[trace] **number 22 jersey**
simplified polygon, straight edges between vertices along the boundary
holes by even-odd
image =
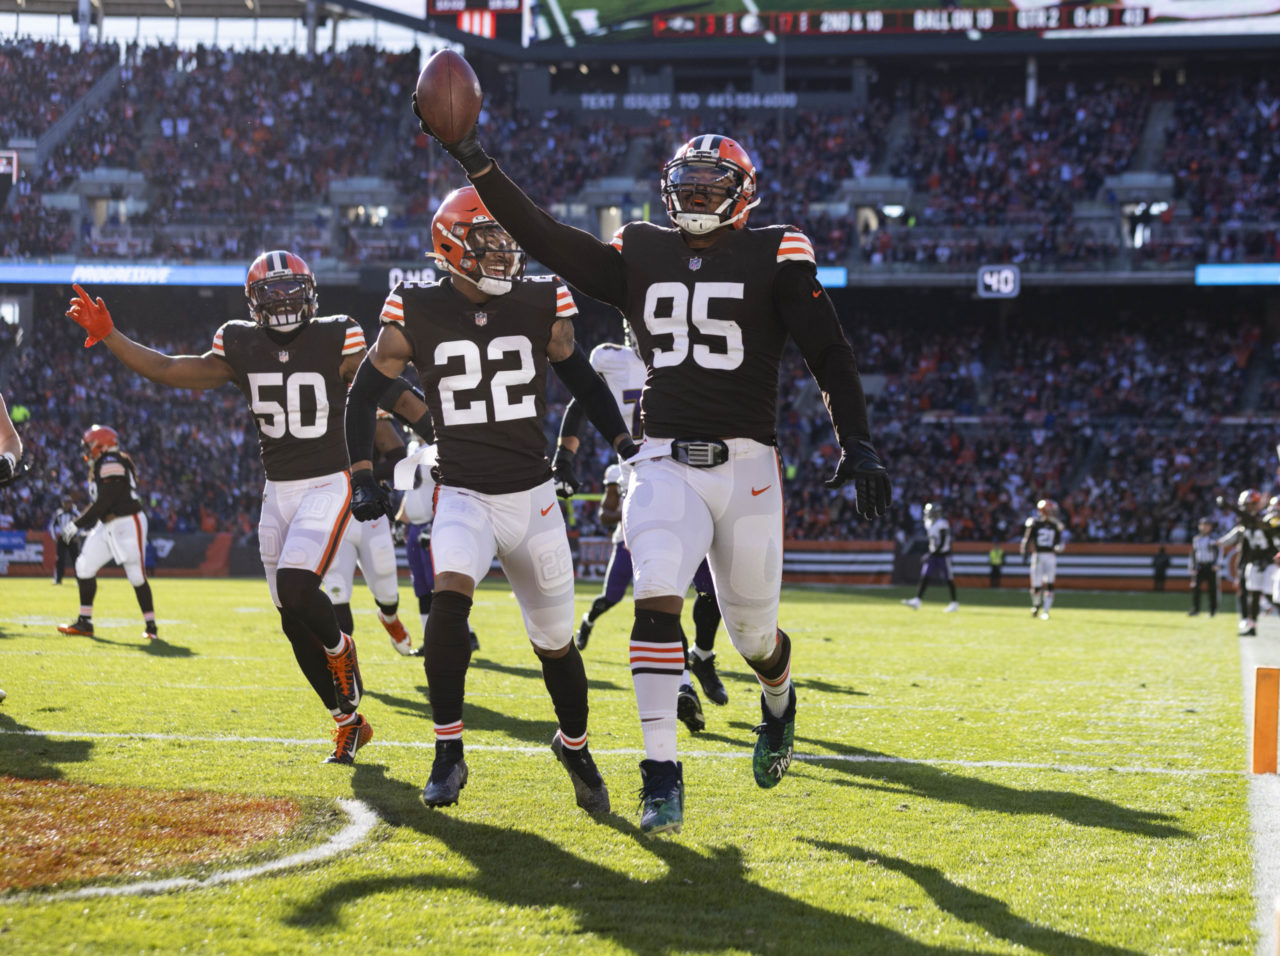
[[[508,494],[533,488],[550,478],[543,428],[548,359],[546,354],[555,321],[578,314],[569,288],[551,275],[516,279],[510,292],[476,305],[452,287],[452,277],[436,283],[401,282],[387,298],[379,320],[400,328],[409,342],[438,440],[438,465],[441,483],[487,494]]]
[[[365,351],[366,343],[361,326],[349,315],[315,317],[292,334],[271,333],[252,321],[235,320],[225,323],[215,334],[211,352],[227,361],[233,371],[233,384],[247,399],[257,424],[262,464],[269,481],[286,481],[314,478],[344,470],[349,466],[345,444],[344,421],[347,384],[339,371],[347,356]]]

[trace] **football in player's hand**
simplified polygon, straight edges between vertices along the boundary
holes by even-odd
[[[421,118],[442,143],[454,143],[464,138],[478,121],[482,102],[482,93],[478,79],[471,67],[463,57],[453,51],[443,50],[433,55],[422,69],[416,85],[416,102]]]

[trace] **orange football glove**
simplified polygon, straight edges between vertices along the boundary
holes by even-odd
[[[77,284],[72,285],[78,295],[71,299],[69,309],[66,314],[89,333],[83,346],[88,349],[113,331],[114,325],[110,314],[101,296],[94,302],[87,293]]]

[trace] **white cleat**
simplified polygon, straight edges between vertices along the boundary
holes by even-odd
[[[957,601],[952,601],[943,609],[945,613],[951,613],[959,611],[959,605]]]
[[[914,610],[918,610],[921,606],[922,603],[919,597],[913,597],[909,599],[903,599],[901,603],[912,608]]]
[[[1046,609],[1046,611],[1041,611],[1039,615],[1040,620],[1045,621],[1049,620],[1049,613]]]

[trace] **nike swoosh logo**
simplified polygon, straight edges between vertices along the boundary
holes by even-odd
[[[821,294],[821,290],[814,290],[811,294],[813,298],[818,298]]]
[[[758,496],[768,490],[773,486],[769,485],[757,490],[753,487],[751,491],[752,496]]]
[[[554,503],[544,508],[546,509],[541,509],[541,515],[544,516],[548,514],[555,506]]]

